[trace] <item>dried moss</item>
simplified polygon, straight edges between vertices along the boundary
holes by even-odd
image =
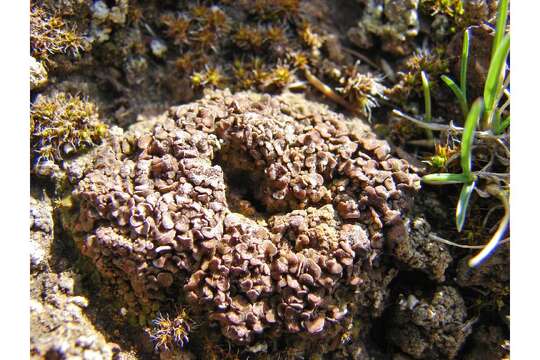
[[[98,113],[95,104],[79,97],[60,92],[50,96],[42,96],[31,106],[30,123],[32,158],[39,162],[44,160],[61,161],[64,156],[74,154],[101,142],[108,132],[106,125],[98,120]]]
[[[32,7],[30,14],[30,38],[31,52],[32,56],[41,61],[50,62],[52,55],[61,54],[66,54],[77,57],[87,46],[85,39],[76,29],[67,25],[64,19],[60,16],[48,12],[44,9],[39,7]]]

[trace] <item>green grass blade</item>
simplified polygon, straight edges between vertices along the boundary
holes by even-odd
[[[467,116],[465,123],[464,130],[462,135],[461,146],[461,163],[463,174],[470,180],[467,182],[472,182],[473,178],[471,171],[472,143],[473,143],[474,135],[475,130],[483,110],[483,103],[481,98],[478,98],[473,104]]]
[[[501,74],[505,66],[510,46],[510,35],[505,35],[491,60],[485,85],[484,90],[484,96],[486,115],[490,116],[492,111],[496,105],[495,101],[498,97],[499,93],[503,91],[502,85]]]
[[[430,122],[431,122],[432,117],[431,108],[431,99],[429,83],[427,76],[423,70],[421,73],[422,84],[424,93],[425,105],[425,118],[424,116],[425,121]]]
[[[508,10],[508,0],[499,0],[498,4],[496,26],[496,30],[492,46],[491,58],[493,59],[498,48],[502,40],[506,30]]]
[[[458,203],[456,209],[456,223],[458,232],[461,232],[463,228],[471,195],[474,189],[476,183],[474,182],[468,184],[464,184],[461,191]]]
[[[445,83],[452,91],[456,97],[459,103],[461,109],[465,118],[467,115],[469,111],[466,99],[465,99],[464,95],[461,90],[455,82],[447,76],[442,74],[441,78]]]
[[[505,118],[504,118],[499,126],[497,134],[501,134],[507,129],[510,124],[510,115]]]
[[[495,111],[492,117],[492,125],[493,133],[497,135],[498,133],[499,135],[499,131],[501,120],[501,114],[497,111]]]
[[[465,103],[467,103],[467,73],[469,53],[469,29],[466,29],[464,33],[462,53],[460,61],[460,85],[461,91],[465,100]]]
[[[422,177],[422,181],[426,183],[439,185],[448,184],[467,183],[470,179],[463,174],[441,173],[437,173],[435,174],[430,174]]]

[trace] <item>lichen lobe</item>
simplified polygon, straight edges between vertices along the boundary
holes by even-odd
[[[196,103],[170,109],[167,120],[156,125],[151,132],[140,135],[128,151],[115,138],[102,147],[94,167],[77,186],[73,194],[79,206],[72,230],[82,235],[81,251],[93,260],[101,274],[132,292],[140,304],[160,303],[183,294],[191,306],[209,314],[209,320],[219,324],[224,336],[239,344],[251,343],[256,336],[263,334],[274,336],[292,333],[310,337],[335,336],[355,317],[368,319],[381,313],[387,285],[395,271],[379,260],[382,252],[408,237],[404,220],[420,181],[405,160],[394,158],[387,143],[376,139],[370,131],[356,132],[351,130],[344,118],[318,105],[298,107],[289,98],[215,92]],[[242,200],[256,210],[241,214],[230,206],[236,190],[230,183],[235,171],[254,177],[257,188],[249,190],[250,198]]]

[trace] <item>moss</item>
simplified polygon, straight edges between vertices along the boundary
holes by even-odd
[[[162,16],[160,20],[164,24],[166,29],[165,33],[168,38],[172,39],[173,43],[177,45],[185,45],[189,44],[188,32],[190,25],[190,21],[187,17],[183,16],[176,16],[169,14],[167,14]]]
[[[98,120],[97,108],[93,103],[85,100],[78,96],[73,96],[60,92],[48,97],[42,96],[31,106],[30,122],[32,158],[39,162],[43,160],[60,161],[66,156],[79,152],[101,142],[108,132],[107,126]]]
[[[241,3],[248,13],[260,20],[265,21],[274,21],[285,18],[293,18],[297,17],[300,9],[300,0],[258,0],[250,1],[242,0]]]
[[[430,82],[430,87],[434,90],[438,87],[439,79],[442,74],[448,73],[449,69],[448,62],[443,56],[443,50],[435,49],[432,53],[422,52],[413,55],[406,60],[404,71],[398,73],[398,83],[393,87],[387,90],[384,94],[399,102],[405,101],[411,94],[422,95],[423,87],[422,88],[421,72],[424,71],[427,75]]]
[[[355,67],[350,73],[340,79],[341,87],[337,88],[337,91],[343,95],[347,101],[348,101],[360,110],[365,114],[370,114],[372,108],[378,106],[377,98],[382,98],[385,87],[381,84],[382,78],[375,76],[370,73],[363,74],[358,72]]]
[[[164,315],[158,314],[157,318],[152,321],[153,327],[151,333],[151,337],[155,343],[156,350],[171,350],[176,347],[182,348],[189,340],[188,335],[190,331],[190,324],[192,321],[184,308],[178,312],[174,318],[170,319],[168,315]]]
[[[269,89],[274,88],[281,89],[286,87],[292,80],[293,76],[291,71],[288,66],[279,64],[270,72],[268,81],[264,85],[264,87]]]
[[[191,83],[194,88],[200,88],[208,86],[212,88],[222,88],[226,83],[226,78],[223,74],[222,70],[219,68],[208,67],[202,72],[195,72],[191,77]]]
[[[68,26],[60,16],[46,12],[43,8],[37,7],[32,7],[30,14],[30,22],[31,30],[30,35],[31,55],[37,59],[49,63],[51,60],[49,56],[59,54],[67,54],[73,56],[79,56],[80,52],[86,49],[87,44],[83,36],[74,29]]]
[[[488,18],[495,10],[495,6],[484,0],[472,0],[468,1],[458,0],[421,0],[419,6],[420,10],[425,14],[432,16],[442,15],[449,19],[450,23],[449,33],[454,33],[459,30],[466,28],[473,25],[478,25],[484,20]],[[494,0],[492,3],[496,3]]]

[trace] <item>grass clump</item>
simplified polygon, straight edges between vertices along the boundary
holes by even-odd
[[[426,99],[426,114],[423,123],[395,111],[395,113],[431,130],[442,130],[446,132],[458,131],[462,133],[460,144],[460,155],[461,173],[436,173],[423,176],[423,182],[431,184],[463,184],[456,208],[456,225],[459,233],[463,230],[471,196],[475,189],[481,197],[494,197],[500,201],[505,212],[490,240],[477,255],[470,259],[469,266],[477,266],[490,256],[501,240],[509,226],[509,152],[507,144],[509,135],[506,131],[510,123],[510,115],[508,109],[510,100],[508,59],[509,55],[510,35],[506,33],[508,10],[508,0],[500,0],[498,6],[497,22],[489,68],[482,97],[476,99],[470,108],[467,99],[467,70],[469,55],[469,31],[465,29],[461,60],[459,85],[446,75],[441,76],[442,81],[454,92],[465,118],[464,128],[440,125],[431,125],[430,99],[429,86],[423,73],[423,86]],[[479,171],[473,171],[473,145],[476,139],[477,143],[476,147],[485,149],[492,159]],[[504,172],[494,172],[493,169],[507,168]]]
[[[30,119],[31,143],[32,157],[37,163],[48,160],[57,162],[62,160],[64,156],[68,156],[81,151],[101,142],[108,132],[107,126],[98,120],[98,113],[95,104],[87,101],[78,96],[73,96],[60,92],[48,97],[41,97],[31,106]]]

